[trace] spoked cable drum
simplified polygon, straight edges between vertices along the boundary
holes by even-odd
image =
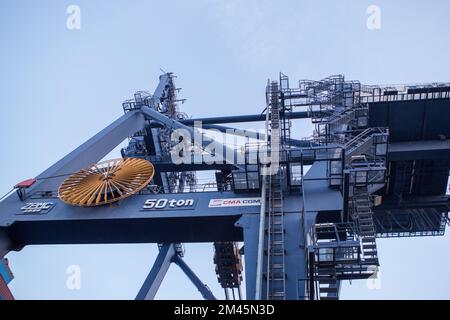
[[[67,178],[60,186],[58,191],[59,197],[63,202],[71,205],[87,207],[104,205],[110,203],[116,202],[132,195],[138,192],[149,184],[154,175],[154,166],[148,161],[144,159],[134,158],[127,158],[123,159],[116,159],[105,161],[95,164],[88,168],[83,169]]]

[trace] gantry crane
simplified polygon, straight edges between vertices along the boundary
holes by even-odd
[[[15,191],[0,201],[0,297],[13,298],[6,286],[12,277],[4,257],[12,250],[21,250],[25,245],[108,243],[158,243],[159,254],[136,299],[153,299],[171,263],[180,267],[206,299],[216,299],[210,290],[184,261],[183,242],[214,242],[216,272],[227,299],[242,299],[241,285],[245,279],[246,299],[338,299],[342,281],[375,277],[380,263],[375,239],[382,237],[436,236],[444,234],[450,203],[446,190],[450,165],[450,85],[439,83],[397,87],[367,86],[337,75],[318,81],[302,80],[292,87],[287,76],[268,82],[266,92],[267,109],[261,114],[192,119],[181,110],[174,74],[162,74],[154,94],[141,91],[123,103],[124,115],[39,175],[16,185]],[[311,138],[292,137],[291,125],[298,119],[311,119],[315,128]],[[212,130],[246,138],[240,146],[230,146],[207,133]],[[265,122],[265,131],[235,130],[227,123]],[[121,159],[98,162],[127,137],[129,145],[121,150]],[[214,179],[205,185],[198,182],[202,171],[214,171]]]

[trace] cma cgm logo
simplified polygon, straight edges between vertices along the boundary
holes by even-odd
[[[180,209],[191,209],[195,208],[196,201],[193,199],[147,199],[142,209],[145,210],[162,210],[167,209],[165,210]]]
[[[214,199],[210,200],[208,207],[231,207],[250,206],[260,206],[261,202],[260,198],[234,198],[232,199]]]

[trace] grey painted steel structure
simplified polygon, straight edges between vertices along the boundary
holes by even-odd
[[[217,300],[207,286],[202,283],[201,281],[189,267],[177,251],[173,243],[166,243],[161,246],[159,253],[153,266],[150,272],[136,297],[136,300],[153,300],[172,262],[173,263],[177,264],[180,268],[197,288],[206,300]]]
[[[143,106],[124,115],[38,176],[36,184],[26,190],[27,196],[26,201],[20,201],[14,193],[0,203],[0,258],[12,250],[20,250],[27,245],[52,244],[119,243],[164,243],[158,257],[137,298],[153,298],[171,262],[177,263],[199,289],[205,298],[214,298],[208,290],[204,290],[203,284],[175,253],[173,243],[186,242],[243,241],[245,248],[245,274],[247,299],[255,299],[256,273],[259,221],[259,206],[233,207],[209,207],[210,200],[257,197],[258,193],[250,190],[246,192],[221,191],[196,193],[160,194],[139,194],[114,205],[92,208],[82,208],[66,205],[56,197],[55,192],[62,181],[70,174],[99,161],[123,140],[148,126],[153,126],[149,119],[169,128],[183,128],[192,133],[191,120],[177,121],[170,119],[147,107]],[[302,191],[294,190],[288,192],[284,200],[286,264],[286,299],[308,299],[308,271],[307,258],[308,231],[322,216],[332,214],[340,216],[345,209],[345,194],[336,189],[330,188],[327,182],[327,164],[311,156],[309,163],[313,165],[303,178]],[[444,141],[431,140],[425,133],[421,133],[426,140],[406,140],[390,141],[388,158],[394,166],[395,161],[415,161],[440,158],[449,163],[450,156],[449,133]],[[431,193],[418,196],[413,194],[399,205],[394,204],[394,198],[389,198],[376,210],[380,215],[397,210],[411,210],[426,208],[448,208],[450,200],[441,194]],[[192,208],[182,209],[173,208],[157,211],[144,211],[143,204],[149,199],[195,200]],[[53,207],[46,214],[23,214],[21,208],[27,203],[44,202],[53,202]],[[205,162],[194,166],[176,166],[168,162],[160,161],[161,171],[212,170]],[[259,121],[259,116],[202,119],[204,124],[213,124],[252,121]],[[153,97],[161,97],[168,80],[169,75],[163,75]],[[303,150],[300,142],[300,151],[306,160],[311,153],[310,147]],[[312,112],[301,112],[291,119],[313,116]],[[211,167],[218,170],[230,168],[230,163]],[[397,130],[400,124],[384,123],[391,129]],[[385,121],[375,113],[372,118],[376,121]],[[397,105],[390,101],[391,113]],[[450,117],[447,112],[443,116],[449,121]],[[450,104],[447,98],[446,103],[448,110]],[[387,232],[378,228],[380,234]]]

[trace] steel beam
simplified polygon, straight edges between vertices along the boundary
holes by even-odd
[[[255,193],[241,194],[236,194],[232,192],[199,192],[197,193],[157,194],[152,193],[136,195],[113,205],[86,208],[68,205],[56,198],[47,198],[37,195],[26,202],[52,202],[53,206],[51,210],[45,213],[37,214],[23,214],[21,209],[26,203],[22,202],[16,197],[12,197],[0,203],[0,232],[8,239],[0,244],[6,250],[17,250],[26,245],[37,244],[75,244],[98,243],[153,243],[235,241],[242,241],[242,230],[233,226],[242,213],[259,213],[259,206],[237,207],[210,207],[210,200],[215,199],[255,198]],[[161,209],[145,210],[144,205],[148,199],[166,202],[166,206]],[[193,204],[185,207],[170,206],[169,202],[179,201],[183,202],[188,200],[193,201]]]
[[[266,192],[267,176],[262,176],[261,196],[260,217],[259,221],[258,242],[258,248],[256,270],[256,288],[255,299],[260,301],[262,297],[263,263],[264,255],[265,237],[266,229],[265,231],[266,209]]]
[[[26,192],[29,194],[37,190],[41,191],[56,190],[60,184],[67,176],[99,161],[125,139],[145,127],[145,118],[143,114],[138,111],[132,111],[125,114],[70,153],[46,170],[37,176],[37,182]]]
[[[164,126],[169,129],[183,129],[189,132],[193,136],[194,132],[192,128],[183,124],[179,121],[170,118],[162,114],[157,111],[150,108],[146,106],[142,106],[140,110],[147,119],[156,121]]]
[[[266,135],[262,132],[259,132],[250,130],[240,129],[226,126],[211,124],[202,125],[202,129],[212,130],[217,130],[223,133],[228,133],[232,131],[231,133],[237,136],[256,138],[259,140],[264,140]],[[305,148],[315,146],[319,146],[318,144],[308,140],[288,139],[287,142],[288,145],[297,147],[301,147]]]
[[[167,86],[170,80],[170,75],[169,73],[165,73],[159,77],[160,82],[159,83],[152,96],[152,99],[154,99],[156,103],[157,101],[155,100],[160,100],[163,96],[165,89],[166,91],[166,86]]]
[[[160,76],[160,81],[155,91],[151,98],[153,107],[154,108],[160,103],[164,95],[166,95],[167,89],[170,89],[171,83],[170,85],[171,79],[170,74],[167,73]],[[150,128],[151,136],[151,142],[154,147],[154,151],[157,158],[161,158],[162,152],[161,145],[159,139],[159,130],[156,128]],[[160,173],[160,171],[158,167],[155,176],[155,183],[163,187],[164,192],[169,192],[169,185],[166,173]]]
[[[246,296],[246,300],[256,300],[256,281],[257,277],[256,272],[257,267],[258,247],[259,223],[259,215],[253,214],[251,215],[245,214],[236,222],[235,226],[243,229],[244,242],[245,254],[244,252],[245,266],[245,274]]]
[[[232,116],[225,116],[219,117],[201,118],[180,120],[180,123],[187,125],[193,125],[195,121],[202,121],[203,124],[223,124],[238,123],[255,122],[266,121],[266,115],[263,113],[259,114],[244,115]],[[320,113],[319,111],[315,111],[311,112],[307,111],[301,111],[299,112],[293,112],[289,114],[289,119],[306,119],[310,118],[314,115],[319,115]]]
[[[399,202],[398,199],[388,200],[383,201],[381,205],[374,208],[375,213],[386,211],[397,210],[401,211],[411,209],[435,208],[446,207],[450,207],[450,195],[434,195],[432,196],[411,196]]]
[[[393,142],[389,143],[388,150],[388,157],[389,161],[414,160],[425,160],[450,159],[450,139],[446,140],[429,140],[417,141],[397,142]]]
[[[159,252],[155,262],[151,270],[138,293],[135,300],[153,300],[168,270],[173,259],[176,255],[174,244],[163,244]]]
[[[223,170],[231,170],[234,166],[230,164],[222,163],[216,163],[210,164],[203,161],[202,163],[194,163],[194,160],[190,163],[184,164],[175,164],[170,161],[157,161],[155,158],[155,161],[150,160],[157,168],[158,172],[179,172],[200,171]]]
[[[197,130],[193,128],[183,124],[179,121],[170,118],[146,106],[142,106],[140,110],[150,120],[154,120],[162,124],[168,129],[174,130],[181,129],[188,133],[195,143],[195,137],[199,137],[200,141],[197,141],[201,144],[200,147],[206,148],[210,143],[214,142],[214,139]],[[215,142],[219,145],[221,145],[221,150],[214,150],[217,155],[226,162],[230,164],[234,164],[234,160],[229,160],[226,155],[235,155],[235,150],[227,146],[220,142]]]
[[[213,124],[203,124],[202,122],[202,129],[211,130],[217,130],[223,133],[230,133],[237,136],[248,137],[256,138],[260,140],[264,140],[265,138],[265,133],[261,132],[253,131],[251,130],[241,129],[225,126]]]
[[[196,287],[202,295],[205,300],[217,300],[208,287],[204,284],[203,283],[192,270],[185,262],[182,258],[177,255],[173,258],[173,262],[178,265],[185,274],[191,281]]]

